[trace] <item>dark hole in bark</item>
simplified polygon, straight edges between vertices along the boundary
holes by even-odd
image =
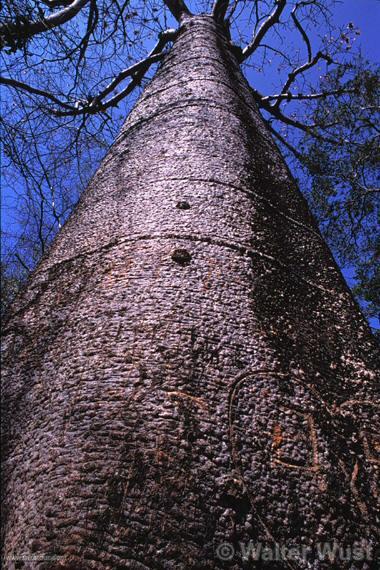
[[[187,440],[189,443],[193,443],[194,442],[198,439],[197,434],[193,433],[189,433],[187,436]]]
[[[37,552],[37,551],[42,549],[42,544],[37,540],[32,540],[30,544],[31,553],[32,552]]]
[[[191,208],[190,204],[186,201],[179,201],[176,206],[179,209],[183,210],[187,210]]]
[[[240,495],[237,493],[227,491],[222,494],[220,501],[220,504],[224,507],[230,508],[234,510],[236,514],[240,517],[244,517],[251,511],[251,507],[250,503],[248,499],[244,494]]]
[[[111,478],[108,484],[107,498],[109,503],[110,507],[116,509],[121,506],[123,497],[123,481],[119,478],[117,472],[114,477]]]
[[[191,255],[187,250],[183,249],[176,249],[172,254],[172,259],[177,263],[184,266],[189,264],[191,260]]]

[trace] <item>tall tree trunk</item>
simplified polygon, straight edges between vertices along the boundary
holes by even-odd
[[[316,543],[326,541],[352,546],[357,539],[373,545],[379,445],[376,434],[374,340],[261,118],[226,37],[209,16],[187,18],[173,48],[140,99],[67,224],[15,304],[5,331],[5,360],[11,370],[5,380],[5,568],[152,569],[245,568],[241,556],[250,539],[272,546],[309,546],[312,561]],[[269,563],[270,568],[308,568],[302,554],[290,560]],[[354,568],[353,562],[341,561],[340,568]],[[332,567],[323,561],[312,568]]]

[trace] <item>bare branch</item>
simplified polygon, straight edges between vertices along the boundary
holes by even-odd
[[[70,20],[77,15],[80,11],[90,0],[75,0],[61,10],[47,17],[43,16],[39,19],[34,21],[29,21],[26,19],[22,22],[9,22],[5,23],[0,26],[0,49],[7,47],[16,50],[22,47],[27,40],[38,34],[55,28],[62,25]]]
[[[164,0],[164,3],[178,22],[181,22],[184,17],[187,16],[191,16],[191,13],[186,4],[184,0]]]
[[[94,31],[98,22],[99,14],[97,5],[95,0],[90,0],[90,8],[88,16],[87,27],[86,32],[81,42],[80,46],[79,55],[77,63],[77,70],[79,67],[79,65],[85,55],[86,50],[88,46],[91,35]]]
[[[123,71],[115,78],[111,82],[108,86],[90,101],[80,107],[78,101],[74,111],[55,111],[54,114],[58,116],[81,115],[88,113],[92,114],[100,111],[104,111],[110,107],[115,106],[138,85],[140,84],[146,72],[152,64],[160,60],[164,54],[163,49],[166,43],[174,40],[178,33],[178,30],[170,29],[160,34],[158,42],[147,57]],[[106,101],[102,101],[108,94],[112,92],[119,83],[127,77],[132,77],[131,81],[123,90]]]
[[[160,34],[159,40],[147,57],[119,73],[102,92],[98,94],[97,99],[102,99],[115,89],[118,84],[127,77],[139,72],[142,67],[149,66],[159,60],[162,56],[162,50],[166,43],[174,40],[177,34],[177,31],[173,29],[168,29]]]
[[[17,252],[13,255],[15,255],[15,257],[19,262],[24,269],[29,273],[31,270],[23,260],[20,255]]]
[[[214,19],[218,22],[222,23],[224,21],[229,5],[229,0],[215,0],[215,2],[212,11],[212,15]]]
[[[275,129],[273,127],[270,122],[271,121],[266,121],[267,126],[271,132],[280,142],[282,144],[302,163],[303,163],[303,157],[301,153],[292,145]]]
[[[72,0],[40,0],[41,2],[42,3],[52,9],[57,7],[66,6],[70,5],[72,2]]]
[[[281,92],[281,96],[289,92],[290,87],[295,80],[297,76],[303,73],[308,70],[314,66],[323,58],[328,64],[334,63],[330,56],[323,53],[319,51],[311,60],[295,69],[288,74],[288,78]],[[281,98],[277,100],[277,106],[281,103]]]
[[[20,89],[29,93],[37,95],[48,99],[62,107],[75,111],[75,107],[66,102],[60,100],[52,94],[44,90],[42,90],[24,83],[11,78],[5,77],[0,77],[0,84],[7,85],[16,89]]]
[[[234,2],[231,8],[227,17],[227,22],[230,23],[232,18],[239,3],[239,0],[234,0]]]
[[[291,16],[307,47],[308,55],[308,60],[309,62],[312,58],[312,51],[310,41],[307,34],[306,33],[298,19],[296,15],[296,12],[300,7],[311,4],[315,0],[312,0],[308,2],[303,2],[296,4],[291,13]]]
[[[246,59],[259,47],[260,43],[270,28],[280,21],[279,19],[286,5],[286,0],[275,0],[275,7],[271,13],[267,18],[262,24],[257,32],[254,36],[252,40],[242,51],[241,61],[244,61]]]
[[[308,125],[301,122],[286,115],[275,105],[271,105],[260,92],[256,90],[251,87],[251,91],[259,107],[271,114],[273,118],[284,123],[288,125],[296,128],[304,132],[313,136],[317,139],[336,145],[338,141],[331,138],[322,135],[317,131],[318,125],[316,124]]]
[[[52,113],[57,116],[74,116],[83,115],[87,113],[92,114],[100,111],[104,111],[108,108],[116,105],[138,85],[140,84],[143,77],[146,72],[152,64],[160,60],[164,54],[163,49],[168,41],[174,41],[179,31],[172,28],[161,33],[156,44],[147,57],[119,73],[106,87],[90,100],[86,101],[78,101],[72,104],[60,100],[55,96],[48,92],[10,78],[0,77],[0,83],[5,85],[44,97],[67,110],[50,109]],[[132,77],[131,81],[124,90],[104,102],[104,98],[108,95],[127,77]]]
[[[265,101],[278,100],[282,101],[284,100],[288,101],[295,100],[307,100],[320,99],[326,98],[330,96],[339,96],[345,94],[352,94],[357,91],[354,89],[347,89],[343,88],[341,89],[317,93],[301,94],[303,93],[293,94],[290,92],[267,96],[264,96],[262,100]]]
[[[313,58],[311,44],[307,34],[296,15],[298,9],[314,4],[316,0],[305,0],[297,3],[291,11],[291,16],[296,27],[305,43],[307,48],[308,58],[307,62],[294,69],[288,74],[288,78],[280,94],[266,98],[267,100],[272,99],[276,100],[275,106],[278,107],[282,101],[315,99],[329,96],[329,94],[334,95],[339,95],[346,92],[344,89],[335,92],[315,94],[303,95],[302,94],[296,95],[291,94],[289,90],[292,84],[298,76],[313,67],[322,59],[323,59],[329,64],[333,63],[332,57],[319,51]],[[353,92],[351,89],[347,92]]]

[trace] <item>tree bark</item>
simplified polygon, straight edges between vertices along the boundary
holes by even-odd
[[[5,364],[9,372],[4,374],[4,546],[5,568],[152,569],[247,568],[239,542],[311,548],[310,557],[268,562],[270,568],[332,568],[328,561],[318,562],[314,545],[326,541],[352,546],[356,540],[372,546],[376,536],[375,521],[379,444],[376,433],[375,343],[308,209],[265,126],[224,32],[209,16],[187,18],[170,53],[143,94],[72,215],[15,305],[4,331]],[[236,551],[231,560],[224,560],[220,544],[228,542]],[[339,568],[366,568],[341,559]]]

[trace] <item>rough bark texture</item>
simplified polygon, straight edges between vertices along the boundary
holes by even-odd
[[[356,539],[374,544],[379,443],[376,439],[375,346],[368,329],[274,143],[269,136],[226,39],[210,17],[192,17],[185,22],[172,50],[144,93],[73,214],[13,308],[13,314],[5,329],[5,361],[11,370],[5,378],[5,568],[155,569],[246,568],[238,553],[225,563],[214,552],[220,543],[252,540],[288,546],[334,540],[351,546]],[[269,563],[269,568],[324,568],[332,565],[311,559]],[[373,563],[339,561],[338,568],[369,568]]]

